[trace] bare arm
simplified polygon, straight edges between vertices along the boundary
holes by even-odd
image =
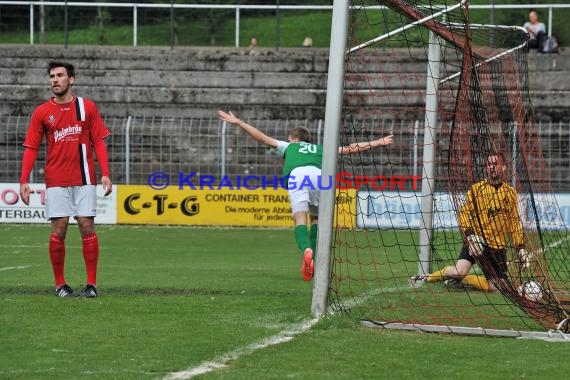
[[[252,138],[261,143],[271,147],[276,148],[278,144],[278,140],[266,135],[260,131],[256,128],[248,124],[237,117],[231,112],[227,113],[223,111],[219,110],[218,113],[220,119],[227,122],[238,126],[252,137]]]
[[[347,146],[340,147],[338,152],[342,155],[347,155],[366,151],[370,149],[376,148],[382,146],[386,146],[392,144],[393,140],[393,135],[389,135],[379,139],[368,142],[361,142],[353,143]]]

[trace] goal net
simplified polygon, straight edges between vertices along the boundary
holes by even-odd
[[[567,333],[570,293],[570,241],[551,186],[530,101],[528,83],[526,33],[521,28],[470,24],[467,2],[439,0],[381,0],[375,1],[353,1],[350,8],[340,143],[346,145],[358,141],[372,140],[388,134],[394,134],[394,145],[338,159],[339,187],[357,187],[357,208],[340,210],[335,218],[352,221],[351,227],[336,227],[332,240],[329,300],[332,308],[374,323],[419,326],[441,326],[443,332],[459,326],[510,331],[560,330]],[[491,155],[505,162],[503,182],[515,189],[514,210],[505,202],[486,209],[488,220],[496,220],[491,230],[509,231],[494,254],[504,255],[504,260],[495,259],[489,254],[474,258],[475,264],[469,273],[471,281],[449,281],[449,276],[431,277],[428,282],[409,283],[410,278],[456,267],[466,236],[462,223],[462,209],[470,202],[466,195],[473,185],[489,178],[488,160]],[[499,291],[481,291],[472,280],[486,281]],[[506,220],[500,214],[517,214],[518,220]],[[531,261],[527,263],[522,255],[526,252]]]

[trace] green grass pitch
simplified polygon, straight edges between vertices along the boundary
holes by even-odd
[[[225,357],[233,358],[223,367],[194,378],[275,379],[453,378],[460,374],[461,378],[565,378],[569,370],[569,344],[504,338],[470,337],[404,332],[370,330],[343,315],[334,315],[323,319],[306,331],[285,342],[254,350],[250,348],[310,320],[311,285],[301,280],[300,271],[301,255],[297,255],[292,230],[98,226],[101,250],[98,283],[101,297],[94,299],[59,299],[53,295],[53,282],[47,249],[49,226],[2,225],[0,232],[0,379],[160,379],[172,372],[188,370],[210,361],[224,362]],[[83,284],[85,274],[77,228],[70,225],[67,241],[66,278],[76,290]]]

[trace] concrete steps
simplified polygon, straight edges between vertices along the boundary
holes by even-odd
[[[67,49],[57,46],[2,45],[0,60],[0,114],[29,114],[39,104],[50,96],[46,67],[48,60],[66,60],[75,64],[77,72],[76,93],[94,99],[104,116],[123,116],[129,114],[139,116],[207,117],[220,108],[239,111],[241,116],[280,119],[286,118],[313,119],[324,117],[328,64],[328,49],[259,49],[181,48],[146,47],[142,48],[121,47],[72,46]],[[347,70],[345,88],[349,91],[366,86],[376,96],[353,106],[390,108],[397,111],[407,104],[421,109],[423,101],[425,61],[409,59],[407,50],[401,52],[375,49],[366,57],[352,60]],[[570,60],[567,54],[544,55],[532,52],[529,56],[529,81],[532,101],[538,118],[545,120],[570,119]],[[398,96],[385,97],[384,90],[398,89]],[[399,74],[416,72],[421,76],[410,75],[402,78]]]

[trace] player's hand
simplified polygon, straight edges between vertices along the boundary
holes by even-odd
[[[101,183],[105,192],[103,196],[107,196],[111,194],[112,190],[112,183],[109,177],[107,176],[102,176],[101,179]]]
[[[526,269],[525,270],[530,268],[530,262],[533,256],[532,252],[527,250],[523,248],[522,248],[518,250],[517,256],[519,261],[522,268],[522,269]]]
[[[227,113],[219,109],[218,114],[221,120],[225,121],[231,124],[237,124],[242,121],[231,112]]]
[[[480,236],[474,234],[467,237],[467,241],[469,252],[471,256],[476,257],[482,255],[484,250],[484,245],[485,243],[484,239]]]
[[[393,142],[393,135],[389,135],[387,136],[386,136],[377,140],[378,142],[378,146],[382,146],[391,145]]]
[[[31,193],[29,185],[26,183],[22,184],[20,184],[20,197],[23,202],[27,205],[29,205],[29,201],[30,193]]]

